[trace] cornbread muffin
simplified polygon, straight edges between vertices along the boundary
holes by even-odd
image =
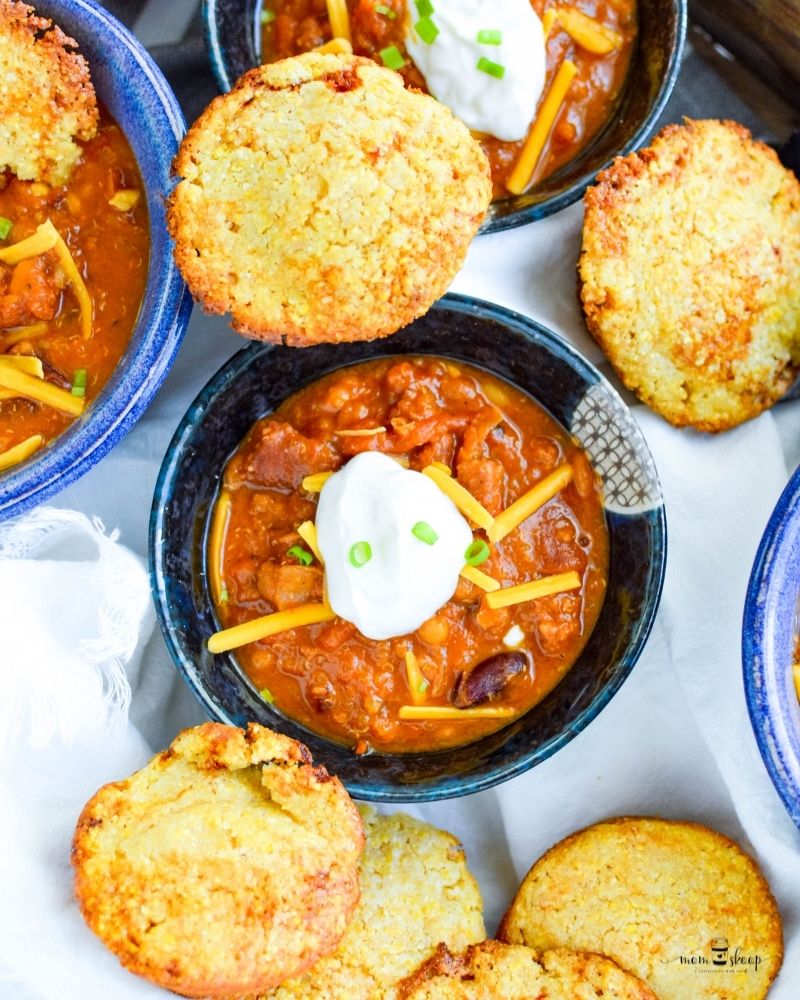
[[[529,948],[488,941],[468,948],[464,955],[453,955],[442,945],[435,956],[398,987],[397,1000],[528,1000],[610,1000],[659,1000],[648,987],[604,956],[560,949],[550,950],[539,956]]]
[[[24,180],[33,180],[58,185],[66,183],[82,152],[75,139],[88,140],[97,133],[98,108],[86,61],[77,51],[77,43],[47,19],[37,16],[32,7],[15,0],[0,0],[0,64],[3,74],[0,89],[0,174],[8,169]]]
[[[245,731],[210,722],[181,733],[166,750],[130,778],[104,786],[84,807],[72,842],[77,898],[86,922],[129,970],[184,996],[195,997],[234,995],[267,989],[303,971],[337,946],[358,900],[358,861],[364,842],[359,814],[338,780],[313,763],[305,746],[254,724]]]
[[[171,199],[168,219],[178,265],[193,294],[209,313],[231,313],[234,330],[254,338],[300,346],[321,342],[366,340],[389,335],[424,313],[447,290],[492,199],[489,166],[481,147],[449,110],[427,95],[405,89],[399,75],[361,57],[313,52],[250,70],[229,93],[214,100],[189,131],[173,165],[181,179]]]
[[[457,951],[485,938],[480,890],[467,868],[463,848],[453,836],[401,813],[383,817],[365,806],[361,809],[366,835],[366,846],[360,868],[361,900],[336,952],[320,961],[302,977],[288,981],[267,996],[276,1000],[382,1000],[393,996],[393,986],[434,953],[440,941]]]
[[[672,424],[719,432],[755,416],[780,398],[798,373],[800,354],[800,181],[781,165],[774,151],[752,139],[748,130],[730,121],[689,121],[666,127],[648,148],[616,160],[586,193],[582,252],[579,267],[582,301],[588,326],[626,386]]]
[[[729,839],[700,825],[650,818],[622,818],[603,822],[568,837],[536,862],[526,877],[501,924],[497,937],[539,950],[560,947],[603,953],[646,982],[661,1000],[754,1000],[765,997],[782,961],[782,932],[780,916],[768,886],[753,860]]]

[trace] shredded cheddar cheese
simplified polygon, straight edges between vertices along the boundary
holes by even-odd
[[[556,13],[556,18],[559,24],[570,36],[577,45],[589,52],[599,55],[606,55],[622,44],[623,38],[619,33],[579,10],[575,8],[565,7],[558,7]]]
[[[552,575],[514,586],[487,593],[484,599],[488,607],[494,610],[514,605],[558,593],[581,588],[581,579],[577,572],[571,571],[566,573]]]
[[[799,702],[800,700],[800,664],[793,664],[793,677],[795,689]]]
[[[20,371],[39,379],[44,379],[44,374],[42,362],[38,357],[25,355],[5,355],[0,357],[0,367],[4,366],[10,368]]]
[[[0,388],[12,390],[17,394],[37,401],[54,408],[73,417],[79,416],[84,411],[85,403],[84,398],[75,396],[66,390],[6,365],[0,365]]]
[[[486,530],[490,542],[498,542],[539,509],[565,487],[574,478],[571,464],[565,463],[530,489],[495,518],[494,523]]]
[[[346,38],[340,37],[336,37],[331,40],[315,48],[314,51],[323,54],[327,53],[340,54],[352,54],[353,50],[350,41]]]
[[[399,707],[398,718],[405,721],[436,721],[447,720],[464,721],[480,719],[503,718],[509,718],[517,714],[517,710],[513,707],[493,706],[482,706],[460,709],[448,706],[408,705]]]
[[[327,604],[309,604],[267,615],[218,632],[210,637],[207,644],[209,651],[214,654],[223,653],[287,630],[331,620],[336,616]]]
[[[498,591],[501,587],[500,582],[475,567],[467,565],[461,570],[460,575],[486,592]]]
[[[526,139],[516,164],[506,184],[507,189],[513,194],[521,194],[527,187],[531,180],[545,145],[565,98],[570,85],[577,72],[577,67],[571,60],[565,59],[559,67],[551,85],[541,105],[533,126]]]
[[[341,437],[369,437],[385,433],[387,429],[384,425],[372,428],[334,430],[334,435]]]
[[[407,680],[412,699],[416,705],[422,704],[425,700],[425,693],[429,686],[428,682],[423,675],[416,656],[413,651],[408,650],[405,654]]]
[[[437,469],[443,473],[448,476],[452,476],[452,472],[449,466],[442,462],[435,461],[431,463],[431,468]]]
[[[37,434],[30,437],[2,453],[0,453],[0,471],[10,468],[24,461],[37,451],[44,443],[43,435]]]
[[[42,336],[48,332],[49,326],[45,321],[9,329],[0,339],[0,351],[4,351],[17,344],[27,340],[35,339]]]
[[[223,488],[215,506],[209,540],[210,561],[209,566],[209,580],[214,601],[218,604],[222,602],[222,591],[224,544],[231,513],[231,497],[229,492]]]
[[[542,19],[543,36],[545,41],[547,41],[557,19],[557,11],[553,7],[544,12]]]
[[[73,292],[78,302],[80,310],[82,331],[84,339],[89,339],[92,333],[93,311],[93,304],[87,288],[70,252],[62,237],[57,234],[57,240],[54,248],[59,258],[59,262],[68,280],[72,286]]]
[[[50,219],[38,226],[35,232],[30,236],[8,247],[0,249],[0,262],[13,266],[25,260],[38,256],[51,250],[56,246],[59,236]]]
[[[332,472],[322,472],[310,475],[304,478],[302,482],[302,489],[311,493],[316,493],[320,492],[327,481],[333,474]]]
[[[327,0],[327,8],[332,31],[334,38],[346,39],[347,41],[351,41],[349,18],[348,10],[346,4],[346,0]]]
[[[300,536],[306,543],[320,563],[325,564],[318,547],[316,525],[310,521],[306,521],[298,526],[297,531]]]
[[[423,474],[429,477],[453,502],[462,513],[480,527],[488,531],[494,520],[491,514],[462,486],[450,475],[433,465],[429,465],[422,470]]]

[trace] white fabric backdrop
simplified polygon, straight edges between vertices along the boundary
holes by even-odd
[[[747,717],[742,687],[739,645],[743,595],[758,539],[788,475],[786,460],[796,461],[800,406],[795,402],[719,438],[676,431],[640,407],[635,411],[653,450],[667,498],[670,548],[666,586],[654,633],[628,682],[602,714],[566,748],[526,775],[481,795],[408,810],[461,836],[484,894],[490,933],[528,866],[553,842],[577,828],[614,814],[637,813],[698,820],[733,836],[759,859],[779,900],[786,932],[785,967],[772,993],[775,1000],[795,1000],[800,994],[800,834],[787,817],[762,765]],[[166,996],[125,972],[82,925],[71,895],[68,841],[81,806],[98,785],[128,773],[203,715],[173,669],[159,633],[141,641],[132,670],[131,726],[109,738],[97,725],[86,724],[71,746],[21,752],[0,771],[0,996],[5,1000],[104,1000]],[[56,498],[57,505],[100,517],[137,556],[145,558],[150,503],[160,460],[174,429],[197,390],[240,343],[223,322],[198,314],[194,316],[178,361],[152,407],[125,441],[91,473]],[[523,229],[478,239],[453,289],[506,304],[551,326],[597,361],[599,355],[583,329],[575,291],[575,263],[579,247],[580,208]],[[3,685],[17,665],[4,658],[0,670]],[[62,612],[72,606],[74,592],[63,586]],[[9,567],[0,562],[0,588],[9,587]],[[35,601],[35,594],[23,593],[21,603]],[[52,605],[37,609],[45,617],[54,610]],[[0,635],[16,612],[0,622]]]

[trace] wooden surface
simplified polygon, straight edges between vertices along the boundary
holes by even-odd
[[[800,108],[800,0],[690,0],[690,16],[736,56],[749,64],[776,89],[796,106]]]

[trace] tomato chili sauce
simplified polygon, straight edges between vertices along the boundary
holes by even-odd
[[[324,572],[318,561],[303,566],[288,550],[305,545],[296,530],[302,522],[314,519],[318,495],[302,489],[305,476],[337,469],[362,450],[378,450],[416,471],[438,461],[494,516],[566,461],[572,465],[572,482],[497,544],[480,569],[507,587],[546,575],[578,571],[581,588],[496,610],[488,609],[482,590],[462,577],[453,598],[413,634],[383,641],[370,641],[343,619],[304,626],[240,647],[234,654],[257,688],[287,716],[362,753],[372,749],[391,752],[428,751],[466,743],[507,725],[509,718],[401,722],[398,709],[413,702],[404,658],[412,650],[427,684],[425,705],[451,706],[460,677],[495,654],[509,652],[503,642],[514,625],[522,631],[525,669],[511,677],[489,704],[511,707],[515,718],[540,701],[574,664],[598,619],[607,580],[608,542],[599,480],[577,443],[530,397],[488,373],[444,359],[394,357],[338,370],[290,397],[275,412],[256,423],[225,468],[222,488],[229,511],[225,532],[209,544],[208,560],[220,569],[215,608],[223,629],[275,612],[323,600]],[[338,437],[336,431],[386,427],[384,434]],[[475,539],[487,537],[475,528]]]
[[[573,60],[578,71],[570,86],[532,178],[532,185],[546,178],[575,157],[594,137],[609,118],[618,98],[627,73],[637,29],[635,0],[583,0],[579,3],[555,3],[550,0],[531,0],[531,5],[540,18],[550,9],[574,7],[620,35],[622,43],[606,55],[596,55],[582,48],[556,23],[548,35],[544,97],[563,59]],[[263,0],[262,53],[265,61],[272,61],[306,52],[330,41],[332,36],[326,0]],[[379,52],[393,45],[399,50],[407,64],[400,70],[407,86],[427,92],[425,80],[408,55],[404,42],[410,0],[388,0],[377,7],[389,9],[396,15],[392,18],[376,9],[375,0],[347,0],[354,53],[381,62]],[[494,199],[509,197],[505,184],[521,152],[523,142],[506,142],[487,135],[476,135],[489,158],[494,186]]]
[[[143,187],[133,152],[118,125],[103,110],[97,136],[83,144],[83,154],[66,185],[58,187],[20,180],[10,175],[0,179],[0,216],[13,224],[7,239],[0,241],[0,248],[12,245],[33,234],[38,225],[49,219],[66,243],[91,297],[93,313],[91,337],[84,339],[77,298],[61,272],[54,250],[11,267],[0,263],[0,356],[34,355],[43,361],[44,380],[85,399],[87,405],[99,394],[126,349],[137,318],[146,283],[149,254],[149,228]],[[39,433],[46,443],[64,431],[74,418],[52,407],[21,396],[0,399],[0,453]],[[109,203],[122,193],[118,208]]]

